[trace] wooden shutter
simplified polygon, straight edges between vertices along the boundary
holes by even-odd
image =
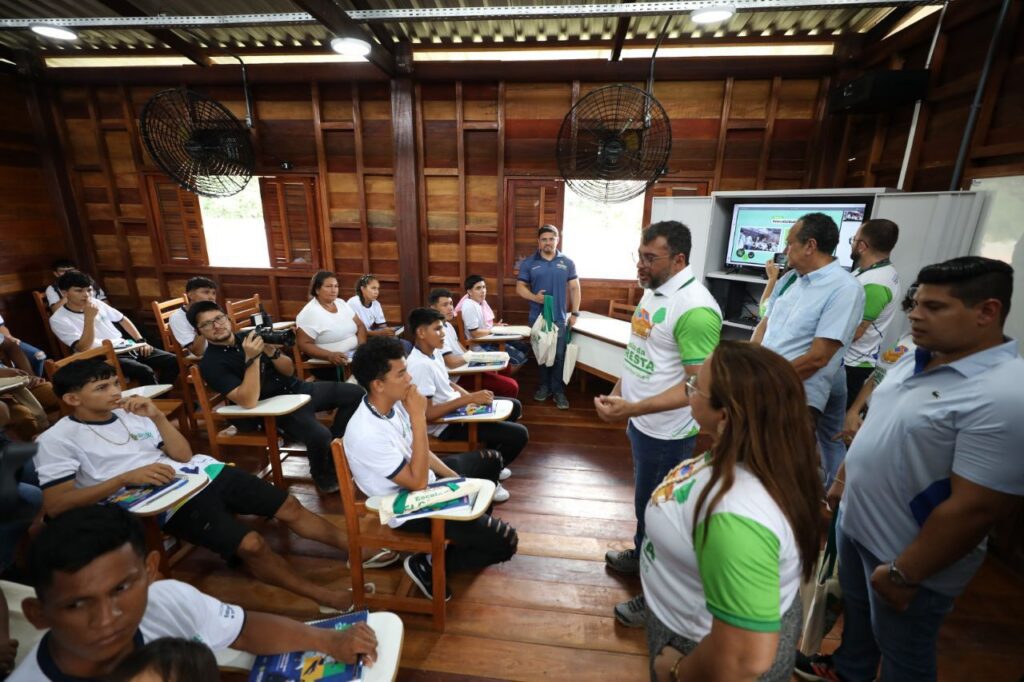
[[[158,176],[149,176],[149,190],[156,221],[157,232],[160,236],[164,262],[171,264],[183,264],[208,265],[208,258],[201,212],[197,195],[180,188],[176,183],[164,177]]]
[[[708,181],[692,181],[662,180],[652,186],[646,191],[642,224],[646,227],[650,222],[651,216],[652,198],[657,197],[705,196],[708,192]]]
[[[319,267],[320,257],[316,201],[316,190],[313,177],[266,177],[260,179],[260,186],[271,267],[284,267],[310,269]]]
[[[563,217],[564,193],[564,182],[560,180],[532,180],[508,179],[506,196],[506,256],[505,271],[514,276],[518,274],[518,265],[525,258],[533,254],[537,248],[537,229],[544,224],[553,224],[561,230]]]

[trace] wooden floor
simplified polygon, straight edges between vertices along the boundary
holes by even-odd
[[[519,531],[519,553],[510,561],[474,574],[454,574],[449,581],[455,596],[448,606],[448,626],[442,635],[431,630],[426,617],[401,614],[407,628],[398,679],[422,681],[501,680],[646,680],[647,660],[643,631],[619,627],[611,613],[614,605],[638,592],[639,580],[615,575],[605,569],[603,555],[608,548],[626,548],[634,527],[630,452],[623,428],[598,421],[590,397],[580,394],[575,384],[568,394],[573,407],[567,412],[531,401],[536,382],[529,367],[520,374],[524,421],[530,428],[530,444],[512,467],[514,476],[504,483],[513,496],[494,513]],[[939,641],[940,681],[949,682],[964,680],[1017,682],[1024,673],[1024,580],[990,558],[947,620]],[[178,569],[176,576],[223,600],[251,608],[310,620],[318,615],[315,603],[282,590],[262,585],[205,550],[197,550]],[[295,569],[318,583],[344,589],[350,584],[344,553],[297,538],[272,522],[261,525],[273,545],[287,556]],[[306,506],[322,512],[343,528],[339,498],[318,496],[310,485],[295,484],[291,489]],[[367,573],[380,591],[393,591],[403,570],[397,566]],[[839,625],[824,645],[829,651],[838,644]],[[590,393],[611,388],[599,381],[589,382]]]

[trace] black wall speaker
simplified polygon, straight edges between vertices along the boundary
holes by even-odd
[[[855,79],[839,85],[833,92],[830,99],[830,108],[831,112],[875,113],[889,110],[925,97],[928,88],[929,70],[892,70],[870,71]]]

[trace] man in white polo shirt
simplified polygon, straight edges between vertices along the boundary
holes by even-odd
[[[638,281],[646,291],[632,317],[630,342],[626,349],[624,372],[609,395],[595,398],[594,403],[599,415],[607,421],[629,418],[627,433],[631,442],[634,466],[635,490],[634,498],[637,523],[633,549],[610,551],[605,556],[608,567],[620,573],[635,574],[639,569],[639,550],[644,537],[644,512],[652,492],[672,468],[693,454],[698,426],[692,417],[685,385],[688,375],[694,375],[719,342],[722,323],[720,309],[710,292],[698,281],[689,263],[692,240],[689,228],[676,221],[663,221],[648,226],[643,232],[636,260]],[[643,627],[646,609],[644,598],[642,594],[615,607],[615,618],[628,627]]]
[[[834,655],[798,660],[798,675],[811,680],[870,680],[878,677],[883,680],[936,680],[936,644],[942,622],[983,561],[989,529],[1018,510],[1024,491],[1024,398],[1024,361],[1018,353],[1018,342],[1003,335],[1013,289],[1013,268],[1000,261],[970,255],[923,268],[918,276],[913,309],[908,315],[917,349],[903,355],[873,392],[871,407],[850,448],[836,481],[846,484],[841,498],[838,540],[839,574],[844,603],[842,642]]]

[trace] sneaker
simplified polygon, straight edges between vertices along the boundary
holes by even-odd
[[[537,389],[534,395],[534,400],[542,402],[546,400],[551,394],[550,389],[546,386],[542,386]]]
[[[503,481],[508,479],[511,475],[511,470],[506,467],[501,470],[499,477],[499,481]]]
[[[634,628],[641,628],[645,626],[647,610],[645,597],[642,593],[627,601],[616,605],[614,609],[614,614],[618,622],[627,627]]]
[[[796,660],[794,672],[800,678],[805,680],[831,682],[840,682],[841,680],[832,661],[832,656],[818,654],[807,656],[798,651],[796,655]]]
[[[423,553],[417,553],[406,557],[404,563],[404,570],[409,577],[429,600],[433,598],[432,571],[432,565],[427,559],[427,555]],[[453,595],[446,583],[446,587],[445,602],[449,601]]]
[[[493,502],[498,503],[506,501],[510,498],[510,493],[499,483],[497,483],[493,499]]]
[[[337,493],[340,487],[335,475],[321,475],[313,474],[311,477],[317,490],[322,494],[330,494]]]
[[[606,565],[617,573],[628,574],[637,574],[639,571],[639,558],[637,552],[633,549],[628,550],[614,551],[607,551],[605,557]]]
[[[570,405],[568,400],[564,393],[555,393],[554,396],[554,402],[557,408],[561,410],[565,410],[569,409]]]

